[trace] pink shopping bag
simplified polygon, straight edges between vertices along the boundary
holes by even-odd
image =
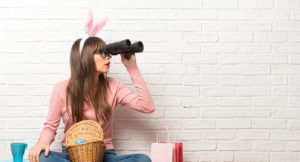
[[[152,143],[151,148],[151,158],[152,162],[176,162],[175,145],[174,143]]]
[[[176,162],[183,162],[183,143],[181,142],[160,142],[163,143],[173,143],[175,146],[175,150]]]

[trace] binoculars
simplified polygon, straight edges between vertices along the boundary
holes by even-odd
[[[140,41],[136,42],[131,44],[131,41],[129,39],[125,39],[125,40],[120,41],[107,44],[105,48],[100,50],[100,53],[104,52],[105,54],[116,55],[122,53],[138,53],[143,52],[144,48],[143,43]]]

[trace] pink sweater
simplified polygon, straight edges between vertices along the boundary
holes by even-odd
[[[118,103],[130,108],[144,113],[150,113],[154,111],[154,105],[153,101],[146,84],[136,64],[130,67],[126,68],[129,73],[134,85],[136,89],[137,94],[133,92],[129,89],[123,84],[119,81],[111,77],[108,77],[109,82],[109,86],[111,89],[111,93],[108,98],[109,103],[111,107],[113,113]],[[65,125],[64,134],[61,140],[61,144],[65,147],[65,139],[66,133],[70,127],[74,124],[67,114],[66,101],[66,89],[69,79],[60,82],[55,85],[52,94],[50,101],[50,105],[48,115],[46,121],[42,130],[40,134],[39,142],[43,142],[50,145],[54,140],[56,133],[58,127],[60,123],[61,117]],[[102,128],[104,133],[104,140],[106,143],[106,149],[115,149],[112,142],[113,138],[112,118],[110,121],[105,123],[102,121],[98,122]],[[86,117],[90,120],[96,121],[95,113],[93,108],[89,106],[91,104],[84,103],[84,113]],[[70,110],[70,106],[68,109]]]

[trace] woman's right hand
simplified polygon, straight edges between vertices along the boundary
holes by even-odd
[[[45,156],[48,156],[50,149],[50,148],[49,144],[43,143],[44,142],[39,142],[37,143],[31,148],[29,153],[28,158],[30,162],[39,162],[39,157],[42,150],[45,150]]]

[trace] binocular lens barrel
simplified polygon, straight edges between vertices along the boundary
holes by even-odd
[[[116,54],[120,53],[125,50],[129,48],[131,44],[131,41],[129,39],[125,39],[127,40],[123,40],[118,42],[111,43],[106,45],[104,52],[104,53],[109,54]]]
[[[104,50],[104,53],[107,54],[116,55],[122,53],[135,53],[142,52],[144,49],[143,43],[140,41],[136,42],[132,44],[131,45],[131,41],[129,39],[125,39],[125,40],[120,41],[107,44]]]
[[[143,43],[140,41],[136,42],[131,45],[131,51],[136,52],[134,53],[142,52],[144,48]]]

